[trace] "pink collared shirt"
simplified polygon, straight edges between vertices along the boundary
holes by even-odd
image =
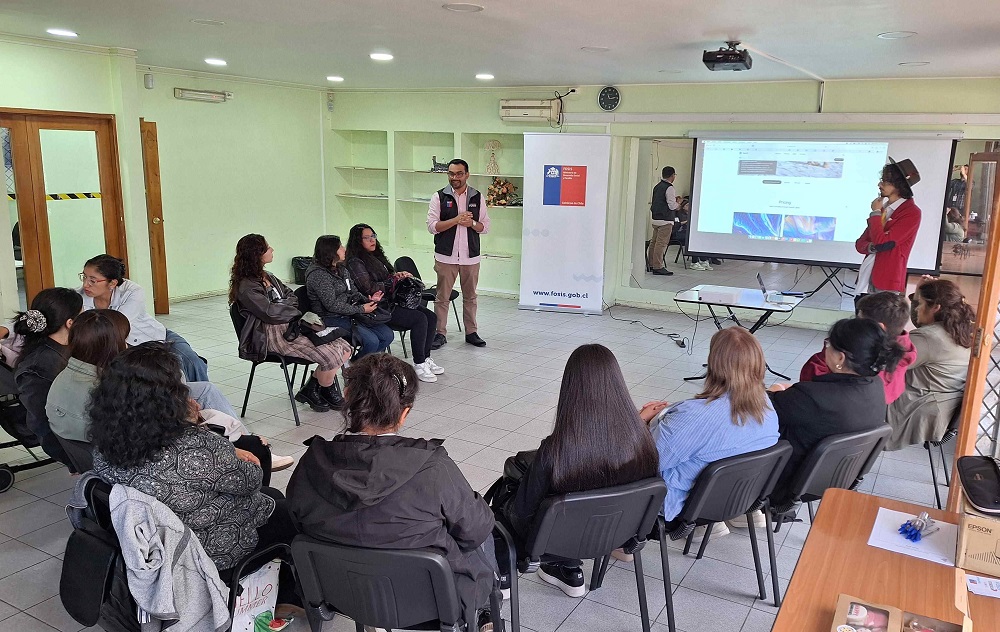
[[[457,265],[475,265],[480,263],[481,256],[469,257],[469,251],[468,234],[467,230],[457,230],[452,254],[448,256],[435,252],[435,260],[442,263]],[[439,232],[434,228],[440,220],[440,198],[436,191],[431,198],[427,218],[427,229],[433,235]],[[489,232],[490,220],[485,203],[485,197],[481,195],[482,202],[479,213],[478,223],[481,229],[478,233],[485,234]],[[467,208],[469,187],[462,194],[456,195],[452,192],[457,201],[459,213],[465,212]],[[459,225],[459,229],[465,228]]]

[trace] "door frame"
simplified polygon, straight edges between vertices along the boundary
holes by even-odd
[[[157,130],[156,123],[140,118],[140,131],[142,143],[143,164],[151,267],[152,273],[154,314],[169,314],[169,298],[162,202]]]
[[[120,167],[115,116],[106,114],[0,108],[0,125],[11,129],[12,149],[22,248],[26,297],[29,305],[37,291],[55,285],[53,268],[40,140],[40,130],[94,131],[96,140],[102,212],[106,252],[125,261],[127,274],[128,261]]]

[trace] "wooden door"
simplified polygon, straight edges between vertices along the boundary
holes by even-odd
[[[140,128],[142,141],[148,230],[153,286],[154,310],[156,314],[169,314],[169,301],[160,180],[156,123],[140,119]]]
[[[10,128],[11,151],[15,174],[17,217],[19,223],[26,299],[29,303],[35,294],[43,288],[55,286],[77,287],[79,283],[77,276],[87,258],[106,252],[127,261],[118,149],[113,115],[48,112],[25,110],[0,110],[0,126]]]

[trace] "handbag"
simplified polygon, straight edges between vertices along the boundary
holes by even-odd
[[[390,310],[379,304],[374,311],[367,313],[362,312],[352,317],[356,323],[366,326],[372,326],[386,323],[390,320],[392,315]]]
[[[396,280],[393,285],[391,293],[392,295],[392,303],[397,306],[409,309],[416,309],[422,305],[422,294],[425,287],[421,280],[411,276]]]
[[[537,450],[521,451],[505,460],[503,474],[498,480],[494,482],[483,497],[495,511],[504,512],[513,500],[524,476],[530,468],[537,454]]]
[[[995,459],[984,456],[963,456],[958,459],[957,464],[958,473],[965,496],[969,504],[979,512],[993,516],[1000,516],[1000,467]]]

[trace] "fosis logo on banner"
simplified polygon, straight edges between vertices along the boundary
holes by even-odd
[[[543,192],[543,205],[570,206],[586,206],[587,166],[544,165]]]

